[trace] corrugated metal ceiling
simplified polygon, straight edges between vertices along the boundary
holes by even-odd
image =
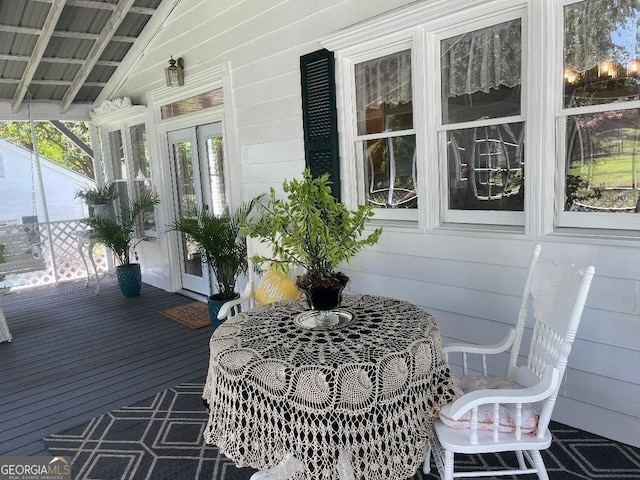
[[[0,101],[11,102],[11,111],[18,112],[29,95],[33,101],[51,101],[59,103],[60,112],[64,113],[74,103],[92,103],[98,96],[144,28],[164,0],[0,0]]]

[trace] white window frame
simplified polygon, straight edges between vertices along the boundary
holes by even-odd
[[[555,94],[557,108],[555,114],[556,156],[557,160],[555,174],[555,209],[556,213],[555,223],[558,228],[581,228],[615,230],[640,230],[640,214],[628,213],[571,212],[564,210],[566,174],[566,121],[570,116],[609,111],[618,111],[632,109],[640,109],[640,100],[628,101],[620,103],[610,103],[580,107],[564,107],[562,76],[556,75],[554,82],[556,95]],[[565,0],[557,3],[555,15],[557,19],[555,26],[558,40],[556,46],[555,55],[557,72],[564,72],[563,48],[564,42],[564,8],[568,5],[579,3],[583,0]]]
[[[142,179],[136,179],[134,167],[132,144],[130,134],[130,128],[144,123],[148,144],[150,132],[147,120],[147,110],[145,106],[135,105],[129,105],[119,108],[113,107],[105,109],[105,113],[95,115],[92,121],[93,125],[99,130],[100,142],[102,149],[102,156],[104,167],[105,182],[115,181],[119,183],[126,183],[129,200],[134,203],[137,199],[137,190],[134,185]],[[127,172],[127,179],[114,179],[109,133],[119,131],[120,133]],[[154,238],[159,235],[157,211],[153,210],[156,220],[156,231],[143,231],[140,226],[136,226],[136,236],[140,238],[145,237]],[[152,168],[150,164],[150,177],[146,179],[154,185]]]
[[[340,136],[342,191],[343,202],[351,208],[364,202],[365,183],[362,153],[356,148],[358,139],[355,112],[354,64],[410,48],[412,57],[413,111],[416,139],[416,159],[418,209],[375,209],[375,220],[400,222],[399,225],[417,226],[422,229],[439,227],[446,222],[459,222],[465,224],[501,225],[507,223],[521,227],[525,221],[526,212],[476,211],[450,211],[443,206],[448,206],[447,170],[442,168],[442,162],[446,165],[444,132],[452,126],[442,126],[440,87],[440,39],[516,18],[522,18],[523,38],[523,83],[528,71],[526,58],[527,14],[528,1],[500,0],[496,2],[453,0],[435,5],[411,6],[381,18],[321,40],[325,47],[334,51],[336,62],[338,121]],[[520,116],[499,119],[499,123],[510,121],[526,121],[526,90],[523,84]],[[464,128],[459,123],[454,128]]]
[[[453,209],[448,209],[449,197],[449,183],[448,160],[446,137],[448,131],[478,127],[523,122],[525,130],[524,140],[527,144],[526,132],[528,71],[526,58],[527,46],[527,13],[526,8],[482,18],[472,24],[468,24],[463,27],[457,25],[449,29],[439,31],[436,36],[437,54],[439,58],[441,41],[448,38],[495,25],[520,18],[521,22],[522,53],[521,78],[521,92],[520,115],[457,123],[443,124],[442,108],[437,109],[438,123],[437,132],[438,136],[440,189],[442,222],[447,223],[524,226],[525,222],[526,202],[524,211],[467,210]],[[438,60],[438,73],[436,83],[438,87],[438,103],[441,108],[441,77],[442,65]],[[525,186],[528,182],[528,163],[525,158]]]
[[[341,177],[352,181],[353,185],[348,186],[343,192],[343,201],[354,209],[356,205],[365,204],[366,198],[365,165],[363,155],[362,142],[372,139],[409,135],[416,135],[417,143],[417,122],[419,117],[416,113],[416,92],[415,87],[416,77],[414,65],[415,49],[415,37],[411,36],[401,36],[390,43],[386,42],[360,54],[349,56],[342,65],[346,80],[345,87],[350,99],[351,110],[349,117],[349,127],[345,136],[348,143],[344,146],[352,155],[342,155],[341,166]],[[411,57],[413,94],[412,99],[412,111],[414,128],[395,132],[383,132],[375,134],[359,135],[356,116],[354,106],[356,105],[355,72],[355,65],[370,60],[399,52],[410,49]],[[415,209],[400,208],[396,209],[376,208],[375,219],[388,219],[417,221],[419,207]],[[418,173],[420,163],[418,147],[416,143],[416,168]],[[352,158],[346,166],[345,158]],[[420,193],[418,189],[418,203],[420,203]],[[416,175],[420,179],[420,172]]]

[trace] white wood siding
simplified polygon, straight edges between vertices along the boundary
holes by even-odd
[[[543,244],[542,257],[582,265],[595,264],[596,274],[554,416],[555,420],[640,447],[640,301],[640,248],[632,243],[553,235],[537,238],[511,233],[490,233],[441,229],[425,232],[416,229],[387,227],[379,244],[356,257],[345,271],[351,278],[350,290],[408,299],[434,313],[446,341],[494,342],[499,340],[516,318],[531,251],[537,241]],[[182,0],[114,97],[129,96],[137,103],[144,103],[148,91],[161,87],[169,55],[184,57],[186,87],[193,74],[229,62],[233,91],[225,91],[225,101],[231,104],[238,145],[238,152],[230,152],[230,160],[241,165],[243,198],[247,199],[300,173],[304,165],[299,66],[299,56],[321,48],[317,39],[382,13],[409,4],[410,0],[329,0],[303,1],[225,0],[221,2]]]
[[[0,177],[0,220],[15,219],[20,223],[23,216],[33,216],[32,193],[36,195],[36,211],[39,222],[45,222],[44,210],[37,173],[36,161],[29,151],[0,139],[0,154],[4,168],[4,175]],[[75,173],[44,158],[40,158],[41,169],[50,221],[57,221],[83,218],[86,214],[85,207],[81,199],[74,199],[75,192],[82,187],[95,183],[91,179]]]

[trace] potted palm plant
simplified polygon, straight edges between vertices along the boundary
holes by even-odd
[[[307,296],[311,307],[316,310],[333,310],[340,304],[342,291],[349,279],[345,274],[336,270],[341,262],[347,262],[363,248],[376,244],[382,232],[380,227],[363,237],[365,227],[373,215],[373,206],[359,206],[356,210],[350,211],[332,196],[328,173],[314,178],[306,168],[302,180],[283,181],[283,192],[287,198],[279,198],[272,187],[265,202],[260,202],[261,214],[254,220],[243,225],[246,234],[252,237],[259,237],[272,247],[273,257],[256,256],[256,262],[269,262],[273,265],[280,265],[287,269],[293,267],[302,267],[306,272],[297,278],[296,284]]]
[[[209,314],[214,329],[218,324],[217,315],[223,303],[238,297],[239,293],[235,290],[238,277],[247,272],[248,264],[246,238],[240,227],[247,219],[259,199],[256,198],[239,206],[236,210],[231,212],[227,211],[221,215],[215,215],[206,210],[198,210],[194,216],[183,216],[174,220],[168,229],[185,234],[198,246],[203,263],[207,264],[213,273],[217,287],[217,292],[208,298]]]
[[[121,199],[120,206],[120,213],[116,221],[108,217],[96,214],[82,220],[91,230],[93,235],[97,236],[104,245],[112,251],[116,259],[116,274],[119,287],[123,294],[128,297],[134,297],[139,295],[141,288],[141,272],[139,263],[132,262],[132,257],[137,261],[136,247],[140,242],[148,239],[148,237],[136,237],[136,226],[142,213],[160,203],[157,193],[147,192],[131,204],[127,199]]]

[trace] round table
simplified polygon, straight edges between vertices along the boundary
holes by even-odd
[[[440,406],[452,399],[450,374],[442,353],[441,337],[434,318],[416,305],[395,299],[364,295],[344,295],[341,309],[355,316],[350,324],[341,328],[317,330],[304,328],[295,324],[296,315],[308,309],[304,299],[276,303],[238,315],[228,320],[214,332],[210,342],[210,363],[203,396],[210,406],[210,418],[204,435],[207,443],[214,444],[239,467],[247,466],[266,471],[287,456],[296,458],[302,470],[292,477],[296,479],[338,479],[339,456],[348,455],[354,477],[375,480],[405,479],[413,475],[423,460],[428,440],[429,427]]]

